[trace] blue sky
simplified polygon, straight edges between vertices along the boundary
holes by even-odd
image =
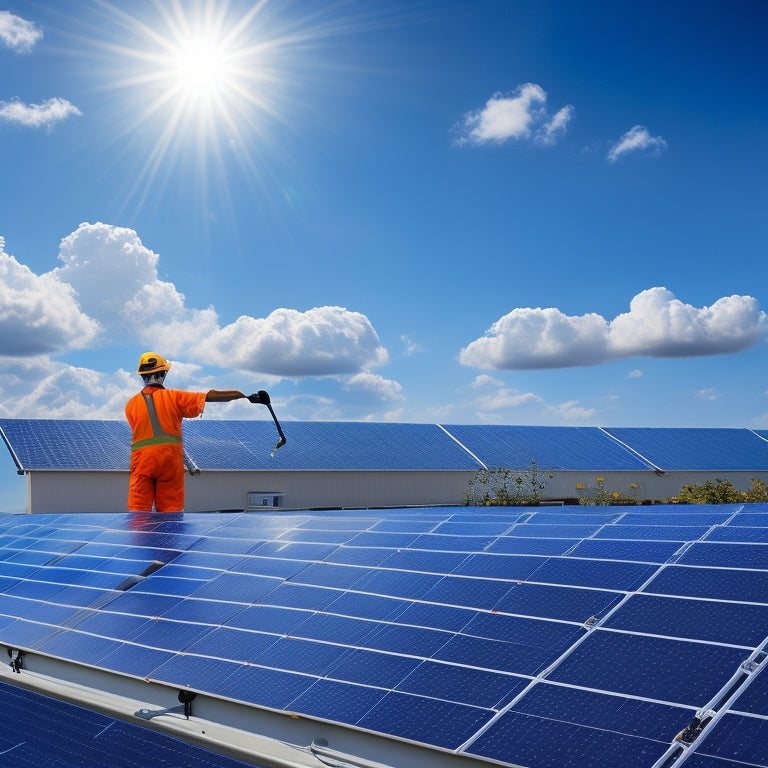
[[[136,360],[147,349],[173,360],[169,387],[268,389],[281,419],[638,426],[737,426],[768,429],[766,274],[768,4],[761,2],[598,2],[594,0],[479,0],[427,2],[281,0],[220,2],[71,0],[64,4],[17,1],[0,6],[0,355],[0,417],[121,418],[124,401],[137,389]],[[242,402],[208,408],[208,417],[265,418],[264,409]]]

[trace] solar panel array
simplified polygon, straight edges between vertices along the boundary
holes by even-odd
[[[102,768],[146,768],[150,766],[182,766],[186,768],[247,768],[245,763],[186,743],[164,734],[117,720],[81,707],[54,700],[36,693],[0,682],[0,702],[6,727],[0,730],[0,760],[5,768]]]
[[[756,470],[768,467],[768,439],[748,429],[724,428],[608,428],[608,433],[631,446],[654,464],[668,471],[681,470]]]
[[[445,428],[489,467],[528,468],[534,459],[539,466],[554,470],[650,470],[652,466],[630,450],[613,439],[604,431],[596,427],[542,427],[499,425],[450,425]]]
[[[681,429],[511,426],[507,425],[453,425],[347,422],[293,422],[285,425],[289,442],[273,456],[269,454],[278,437],[272,421],[195,419],[184,422],[185,449],[196,466],[205,470],[476,470],[482,466],[525,469],[535,460],[540,468],[550,470],[649,471],[658,467],[664,470],[757,470],[768,466],[768,436],[745,429]],[[125,421],[0,419],[0,431],[23,470],[128,470],[130,454],[130,431]]]
[[[89,665],[120,675],[183,687],[257,708],[284,711],[447,752],[533,768],[581,768],[587,766],[739,768],[768,765],[768,505],[520,508],[436,508],[318,513],[249,514],[0,516],[0,644]]]

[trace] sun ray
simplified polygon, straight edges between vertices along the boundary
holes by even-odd
[[[120,215],[134,216],[153,198],[159,206],[163,192],[181,172],[200,191],[202,208],[207,194],[225,195],[241,174],[249,187],[261,193],[279,165],[292,160],[283,153],[286,128],[299,131],[303,125],[331,124],[333,113],[323,109],[317,94],[337,92],[350,73],[333,60],[337,53],[332,41],[379,27],[414,23],[407,5],[382,3],[379,10],[360,12],[354,0],[341,0],[328,4],[276,2],[265,0],[89,0],[96,11],[83,19],[84,34],[77,37],[70,53],[82,59],[97,88],[109,97],[103,113],[108,125],[110,164],[116,166],[121,158],[141,156],[132,175],[120,191]]]

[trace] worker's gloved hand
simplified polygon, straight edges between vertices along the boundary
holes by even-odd
[[[271,403],[269,394],[264,390],[259,390],[258,392],[253,394],[249,395],[247,399],[252,403],[257,404],[263,404],[267,405]]]

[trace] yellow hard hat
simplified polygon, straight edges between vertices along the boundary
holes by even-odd
[[[141,355],[137,371],[138,374],[150,374],[161,371],[167,371],[171,369],[171,364],[159,354],[152,352],[147,352]]]

